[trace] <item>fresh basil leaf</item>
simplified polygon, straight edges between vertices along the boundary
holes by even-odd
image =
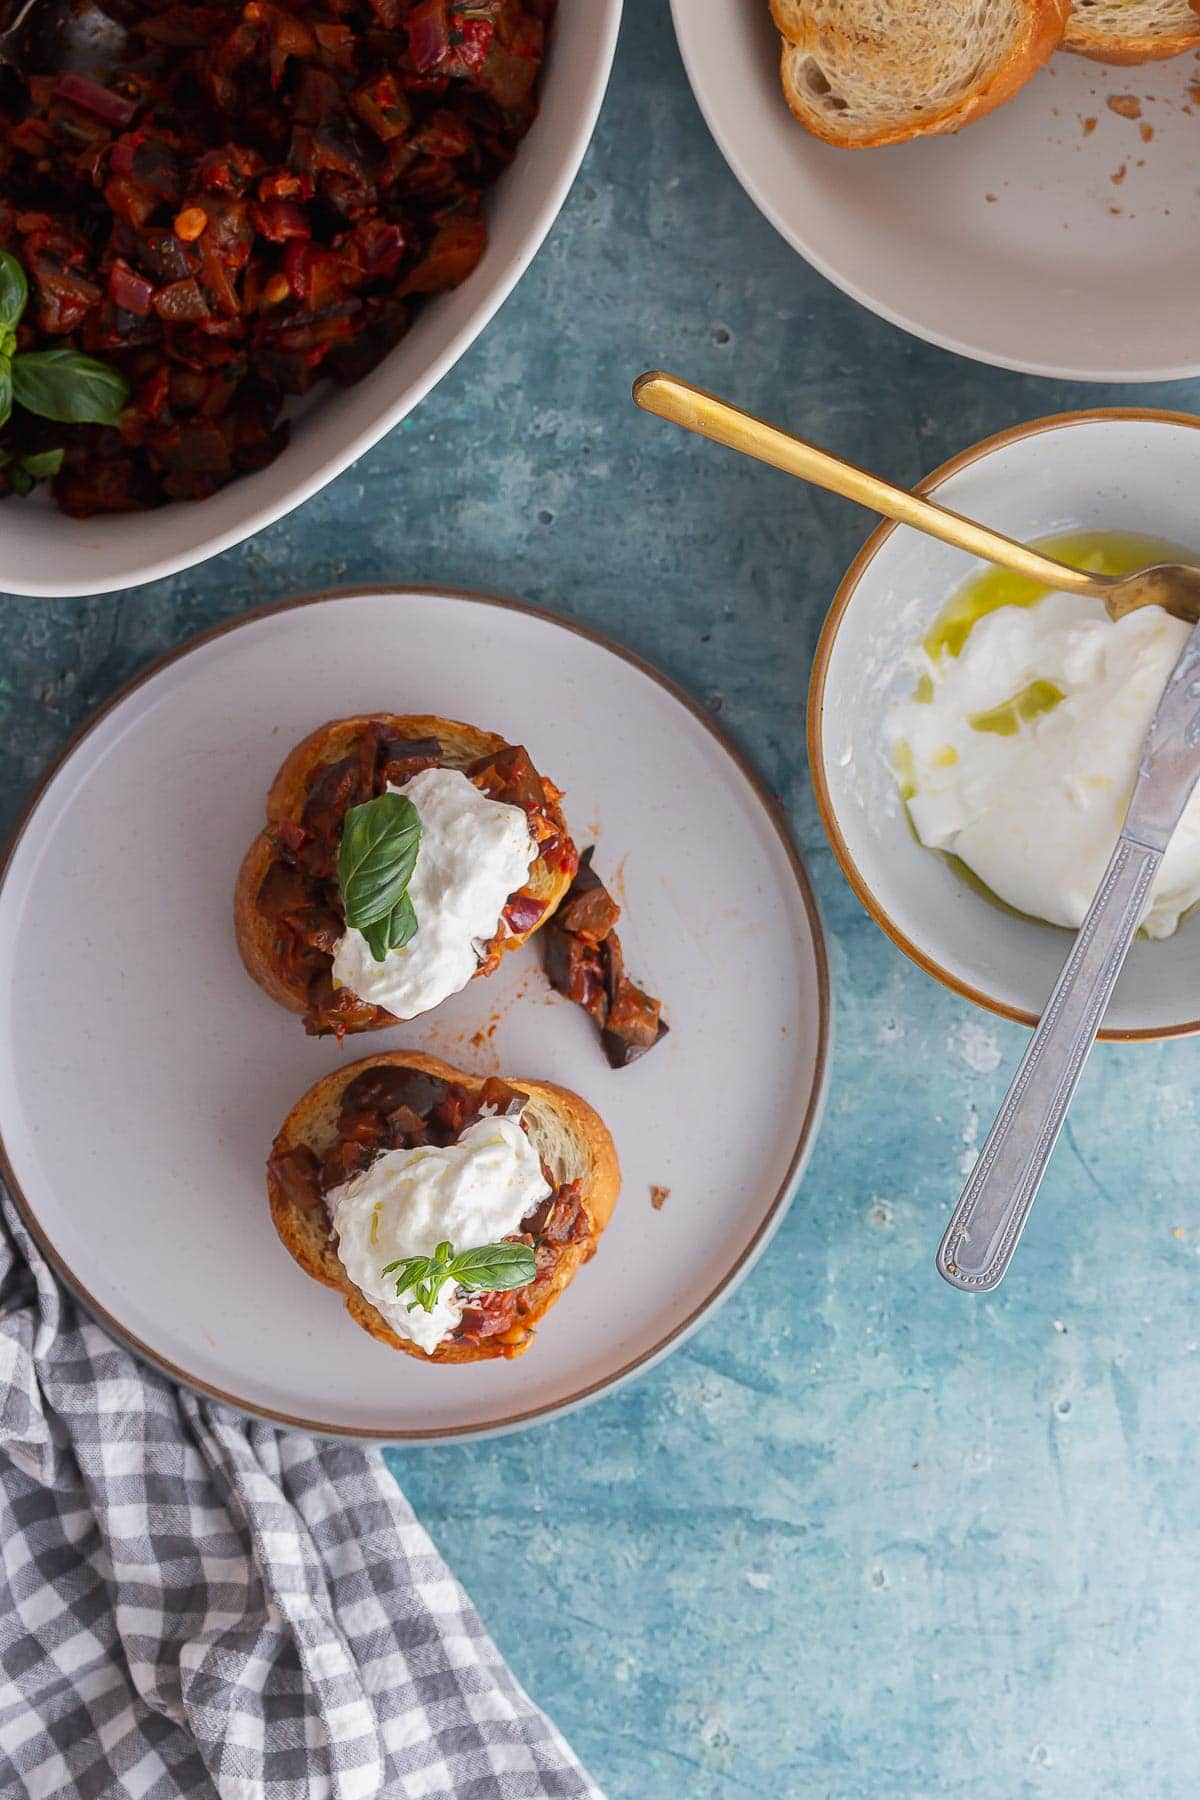
[[[424,1282],[415,1288],[416,1297],[406,1309],[410,1312],[421,1307],[428,1313],[432,1313],[436,1299],[445,1278],[434,1273]]]
[[[9,359],[0,358],[0,427],[7,423],[12,411],[13,395],[12,364]]]
[[[385,1266],[381,1272],[384,1277],[396,1271],[396,1298],[411,1290],[415,1296],[406,1309],[410,1312],[422,1308],[431,1313],[441,1289],[447,1280],[453,1257],[452,1246],[447,1242],[438,1245],[433,1258],[414,1256]]]
[[[58,472],[63,462],[64,451],[60,448],[43,452],[25,454],[16,458],[15,466],[10,469],[9,480],[12,492],[21,497],[27,496],[38,482],[49,478]],[[13,452],[3,451],[0,455],[0,468],[8,467],[14,463]]]
[[[467,1291],[503,1291],[521,1287],[534,1280],[537,1271],[534,1252],[529,1246],[517,1243],[503,1242],[464,1252],[454,1258],[449,1267],[450,1278]]]
[[[442,1241],[436,1246],[433,1258],[426,1263],[425,1279],[416,1288],[416,1299],[407,1307],[410,1312],[420,1305],[431,1314],[438,1296],[447,1279],[453,1256],[453,1245],[448,1241]]]
[[[419,850],[421,830],[419,814],[408,797],[389,792],[348,810],[339,847],[337,870],[347,925],[364,933],[373,958],[381,962],[389,949],[403,947],[417,930],[417,920],[407,893]]]
[[[382,962],[390,949],[403,949],[415,934],[417,927],[417,918],[410,899],[406,892],[391,913],[384,918],[359,928],[375,961]]]
[[[505,1291],[526,1285],[536,1277],[536,1260],[532,1248],[520,1243],[502,1242],[470,1250],[456,1256],[449,1240],[437,1244],[433,1258],[415,1256],[390,1263],[381,1270],[383,1277],[396,1273],[396,1296],[412,1290],[415,1296],[406,1309],[410,1312],[421,1308],[432,1314],[439,1293],[448,1279],[466,1291]]]
[[[66,423],[93,423],[114,425],[129,397],[128,383],[115,368],[67,347],[20,354],[11,359],[13,395],[17,403],[39,416]]]
[[[399,1270],[397,1281],[397,1292],[423,1278],[432,1265],[430,1259],[422,1256],[415,1256],[388,1263],[380,1273],[385,1276]]]
[[[38,453],[28,454],[21,457],[20,466],[29,476],[38,481],[47,479],[58,473],[61,467],[65,454],[62,447]]]
[[[14,330],[24,311],[28,298],[28,286],[25,273],[18,259],[9,252],[0,252],[0,328],[10,332]]]
[[[345,819],[338,860],[338,877],[348,922],[357,928],[391,912],[407,887],[415,865],[420,839],[420,819],[412,802],[402,795],[389,792],[349,810]]]
[[[428,1290],[426,1282],[433,1269],[432,1261],[425,1257],[415,1256],[389,1264],[382,1271],[384,1277],[396,1271],[397,1276],[395,1289],[396,1297],[400,1298],[406,1291],[413,1290],[417,1296],[409,1305],[408,1310],[412,1311],[419,1305],[425,1304],[427,1310],[431,1310],[432,1304],[426,1297]]]

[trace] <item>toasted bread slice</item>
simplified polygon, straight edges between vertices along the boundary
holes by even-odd
[[[446,766],[464,769],[478,758],[504,748],[508,740],[494,733],[436,716],[391,714],[378,712],[332,721],[320,726],[291,751],[274,779],[267,798],[267,832],[257,834],[242,863],[235,888],[234,915],[238,948],[247,971],[271,998],[295,1013],[304,1014],[308,1003],[307,988],[288,981],[275,947],[275,927],[259,912],[256,899],[276,854],[268,834],[271,826],[300,819],[310,781],[318,769],[347,756],[367,724],[379,720],[410,740],[436,736],[444,748]],[[573,868],[552,869],[540,856],[530,869],[526,886],[544,905],[544,911],[530,931],[500,933],[492,941],[480,970],[490,972],[499,956],[521,945],[549,919],[571,883]],[[392,1014],[376,1006],[370,1021],[357,1029],[377,1029],[398,1023]],[[564,838],[568,831],[554,792],[548,794],[547,811]]]
[[[1200,18],[1188,0],[1073,0],[1062,48],[1109,64],[1128,65],[1168,58],[1200,46]]]
[[[981,0],[967,7],[961,0],[771,0],[773,16],[782,36],[782,81],[788,105],[807,130],[830,144],[850,148],[876,147],[960,129],[1002,104],[1022,87],[1060,44],[1070,0]]]
[[[429,1362],[456,1363],[514,1357],[528,1349],[538,1323],[566,1290],[579,1267],[591,1257],[614,1209],[620,1189],[620,1171],[613,1140],[599,1115],[579,1095],[549,1082],[505,1079],[507,1084],[530,1097],[523,1116],[532,1141],[559,1184],[579,1180],[590,1230],[587,1236],[561,1247],[553,1278],[521,1324],[527,1335],[514,1345],[487,1338],[476,1344],[442,1343],[430,1354],[396,1334],[371,1302],[351,1282],[341,1262],[323,1209],[308,1212],[290,1200],[268,1167],[268,1192],[273,1222],[284,1245],[309,1276],[343,1294],[348,1312],[363,1329],[382,1343]],[[438,1058],[409,1051],[380,1053],[340,1068],[314,1085],[290,1111],[275,1140],[272,1156],[306,1144],[319,1155],[335,1140],[343,1093],[365,1069],[387,1065],[410,1068],[478,1091],[484,1079],[463,1074]]]

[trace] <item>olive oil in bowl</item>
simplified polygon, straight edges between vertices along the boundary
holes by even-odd
[[[920,643],[930,666],[921,673],[910,698],[913,704],[932,704],[950,666],[961,654],[978,622],[1004,607],[1033,608],[1053,590],[1009,571],[988,567],[973,576],[956,591],[938,613]],[[1036,546],[1065,563],[1100,574],[1118,577],[1159,561],[1192,561],[1190,553],[1168,542],[1142,534],[1105,531],[1075,531],[1041,540]],[[1036,728],[1038,722],[1063,702],[1067,685],[1057,669],[1038,670],[1036,662],[1021,675],[1015,691],[960,719],[970,732],[1011,739]],[[893,744],[893,761],[897,782],[915,836],[911,805],[918,793],[917,766],[912,746],[902,738]],[[1008,913],[1030,918],[993,892],[989,885],[953,851],[935,848],[934,852],[949,864],[958,879]],[[937,752],[926,739],[923,755],[929,769],[949,768],[959,761],[959,754],[950,743]],[[1102,601],[1094,602],[1098,620],[1105,617]]]

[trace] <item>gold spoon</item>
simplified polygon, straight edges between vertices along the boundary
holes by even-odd
[[[906,490],[750,414],[689,383],[658,371],[640,375],[633,387],[633,399],[644,410],[920,530],[980,558],[1009,569],[1051,589],[1093,596],[1101,600],[1114,621],[1142,606],[1157,605],[1190,624],[1200,619],[1200,569],[1185,564],[1159,563],[1120,577],[1084,572]]]

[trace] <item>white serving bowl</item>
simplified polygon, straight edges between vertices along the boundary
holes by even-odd
[[[317,492],[393,428],[434,386],[474,341],[524,273],[561,208],[590,141],[610,72],[620,20],[621,0],[586,0],[559,8],[550,35],[537,118],[512,164],[486,199],[490,242],[478,266],[458,289],[432,298],[402,341],[367,379],[346,390],[323,386],[294,420],[291,444],[268,468],[242,478],[203,502],[177,503],[145,512],[75,521],[59,513],[44,496],[4,507],[0,546],[0,590],[42,596],[100,593],[135,585],[177,572],[219,553],[269,525]]]
[[[885,523],[867,540],[839,587],[818,644],[810,690],[808,728],[810,760],[821,818],[846,878],[876,922],[907,955],[948,987],[993,1013],[1034,1025],[1069,949],[1069,932],[1014,915],[965,883],[946,860],[923,848],[912,833],[884,747],[884,718],[895,699],[911,691],[912,675],[899,667],[902,653],[918,641],[952,592],[981,564],[913,530]],[[943,504],[1025,541],[1078,528],[1138,531],[1200,550],[1200,419],[1184,414],[1121,408],[1057,415],[1014,428],[964,451],[920,484]],[[1101,1036],[1115,1039],[1157,1039],[1200,1031],[1200,918],[1191,918],[1168,940],[1136,943],[1118,984]]]

